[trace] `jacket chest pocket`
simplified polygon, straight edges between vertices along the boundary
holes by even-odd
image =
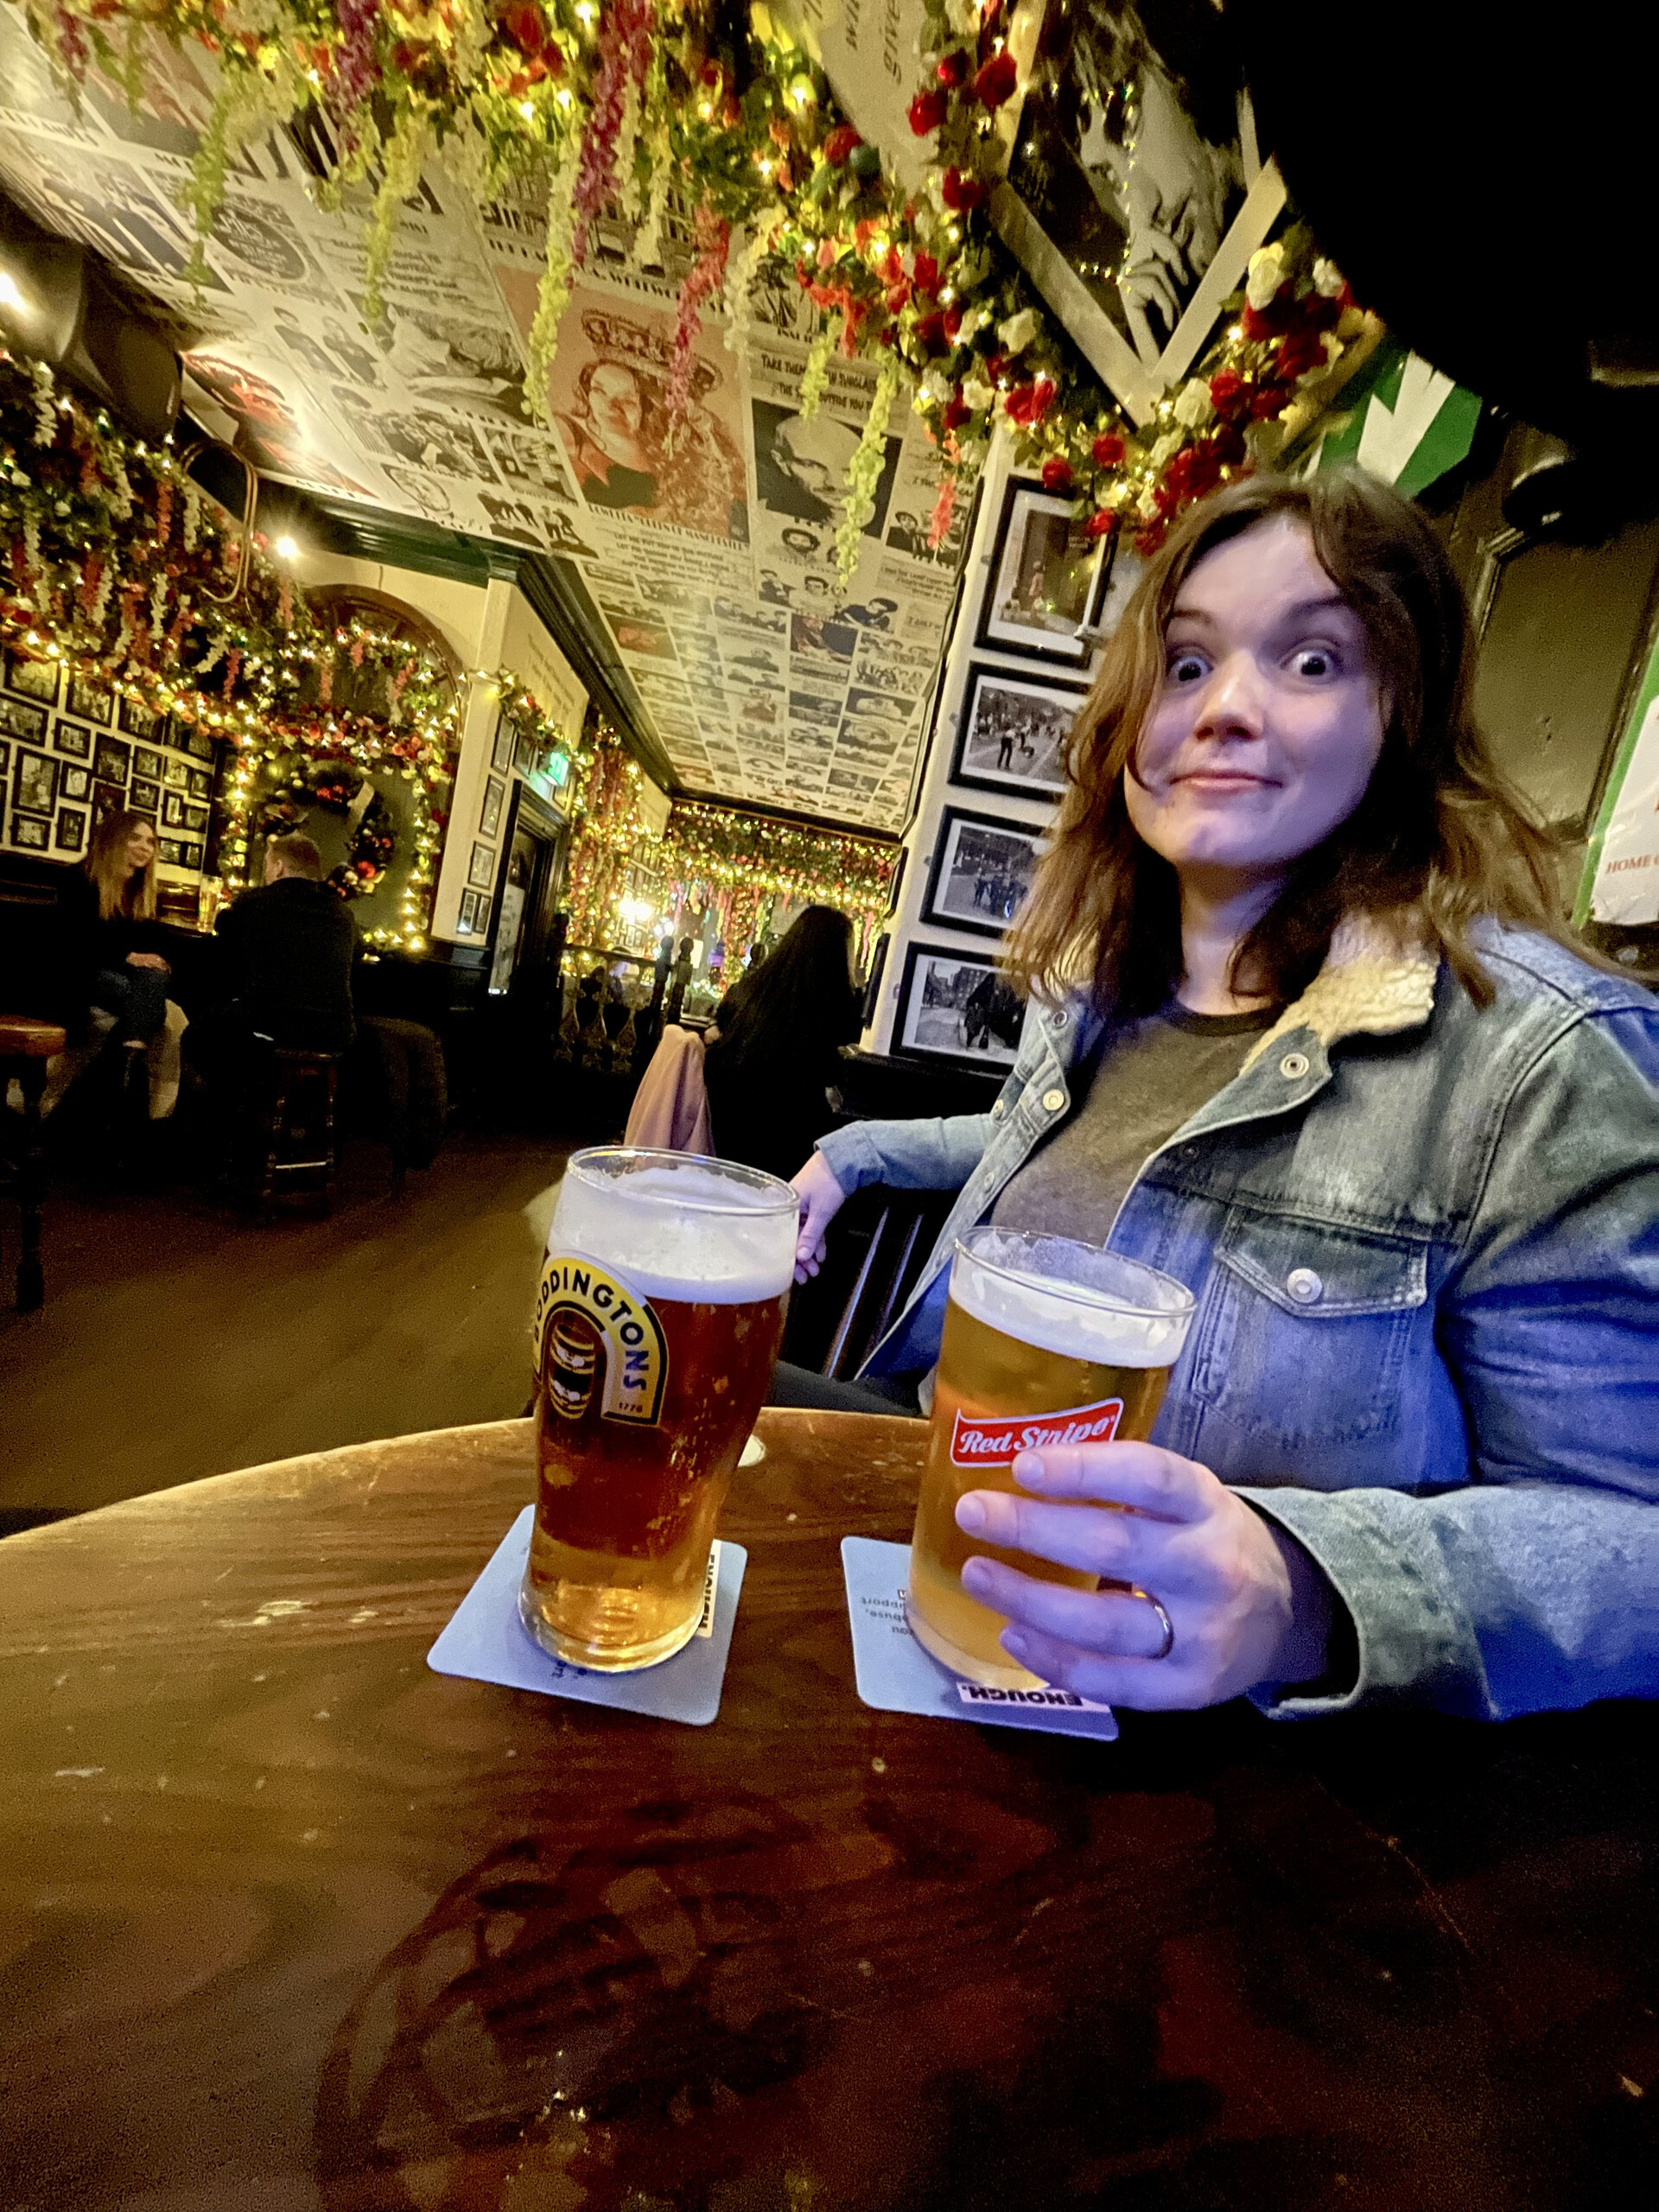
[[[1236,1428],[1276,1438],[1285,1445],[1353,1441],[1385,1435],[1398,1423],[1403,1379],[1414,1332],[1427,1318],[1427,1249],[1421,1243],[1235,1211],[1223,1229],[1201,1305],[1188,1383],[1194,1395]]]

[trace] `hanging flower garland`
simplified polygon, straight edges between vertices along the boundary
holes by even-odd
[[[353,900],[375,893],[394,861],[397,842],[392,812],[350,755],[301,755],[296,765],[289,766],[280,757],[271,765],[279,779],[277,791],[259,802],[253,812],[252,835],[264,840],[300,830],[315,807],[346,817],[352,826],[346,857],[325,880],[343,897]]]

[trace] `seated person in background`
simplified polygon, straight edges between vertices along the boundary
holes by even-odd
[[[840,1072],[840,1048],[857,1038],[861,1023],[852,971],[853,926],[848,916],[829,906],[810,906],[760,963],[737,982],[722,1001],[704,1058],[704,1078],[715,1146],[718,1155],[786,1178],[835,1118],[824,1093]]]
[[[62,988],[71,1047],[52,1065],[41,1111],[48,1113],[105,1039],[143,1043],[147,1048],[149,1114],[153,1120],[170,1116],[178,1100],[181,1039],[188,1019],[166,994],[171,967],[159,949],[163,938],[155,920],[156,831],[146,817],[117,810],[99,823],[85,861],[64,874],[59,894]]]
[[[1242,1694],[1288,1717],[1402,1701],[1490,1719],[1659,1691],[1659,1007],[1645,990],[1580,957],[1562,926],[1554,850],[1501,784],[1471,717],[1473,638],[1461,592],[1429,521],[1372,479],[1334,470],[1297,483],[1258,474],[1197,506],[1147,566],[1068,745],[1067,791],[1007,961],[1033,999],[1016,1066],[990,1115],[925,1122],[861,1122],[828,1135],[801,1172],[800,1267],[816,1268],[826,1223],[862,1183],[962,1192],[913,1297],[865,1370],[916,1387],[936,1363],[954,1237],[977,1221],[1102,1243],[1181,1279],[1198,1306],[1150,1443],[1085,1444],[1020,1454],[1011,1493],[968,1489],[955,1510],[967,1535],[1105,1578],[1094,1592],[1037,1582],[1002,1560],[970,1558],[963,1588],[1007,1618],[1009,1654],[1048,1682],[1128,1707],[1196,1708]]]
[[[322,880],[321,856],[312,839],[296,834],[272,839],[266,847],[263,886],[246,890],[220,914],[215,935],[224,949],[224,1024],[248,1034],[266,1037],[278,1047],[343,1053],[354,1035],[351,977],[359,940],[346,901]]]

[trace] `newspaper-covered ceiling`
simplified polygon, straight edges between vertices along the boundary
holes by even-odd
[[[149,39],[147,100],[134,111],[122,86],[91,77],[78,111],[64,97],[16,13],[0,10],[0,182],[39,223],[92,248],[156,302],[184,353],[189,410],[269,477],[562,557],[579,569],[674,769],[690,791],[892,831],[903,826],[928,689],[942,645],[967,506],[937,553],[926,543],[936,494],[931,451],[918,420],[899,407],[855,575],[840,583],[834,548],[846,470],[871,406],[874,372],[837,358],[815,416],[799,410],[810,314],[793,283],[757,284],[737,352],[719,315],[706,314],[694,356],[690,410],[671,430],[665,404],[680,280],[691,259],[688,226],[670,216],[655,260],[641,267],[628,225],[601,221],[563,318],[543,424],[527,408],[522,378],[545,239],[540,211],[504,204],[482,208],[435,167],[401,215],[379,322],[364,309],[365,188],[333,213],[319,203],[329,151],[275,132],[234,160],[200,291],[186,276],[194,231],[178,201],[213,99],[205,58]]]

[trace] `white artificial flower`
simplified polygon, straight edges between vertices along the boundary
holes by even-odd
[[[1185,442],[1185,434],[1179,430],[1172,430],[1158,439],[1152,448],[1151,460],[1156,468],[1162,469]]]
[[[1247,304],[1256,312],[1263,311],[1274,297],[1284,280],[1281,245],[1274,243],[1259,249],[1249,257],[1246,289]]]
[[[1328,259],[1322,257],[1316,258],[1313,265],[1313,278],[1315,289],[1324,297],[1333,298],[1338,296],[1344,288],[1345,280],[1335,264]]]
[[[931,405],[943,406],[950,398],[952,388],[950,381],[938,367],[926,370],[920,381],[921,396]]]
[[[1037,332],[1037,319],[1033,310],[1028,308],[1020,311],[997,326],[997,335],[1004,351],[1010,354],[1017,354],[1031,343]]]
[[[1157,503],[1154,490],[1149,486],[1140,496],[1136,503],[1136,512],[1145,519],[1151,520],[1157,514]]]
[[[961,388],[963,397],[970,409],[977,413],[991,407],[995,396],[994,387],[981,378],[970,378],[964,380]]]
[[[1173,405],[1173,414],[1176,421],[1194,430],[1200,429],[1210,421],[1214,413],[1213,403],[1205,379],[1193,377],[1185,386]]]
[[[981,305],[975,305],[965,311],[962,318],[956,341],[958,346],[968,346],[976,334],[991,321],[989,311]]]
[[[959,37],[965,40],[976,38],[980,29],[980,11],[979,0],[946,0],[946,16],[950,27]]]

